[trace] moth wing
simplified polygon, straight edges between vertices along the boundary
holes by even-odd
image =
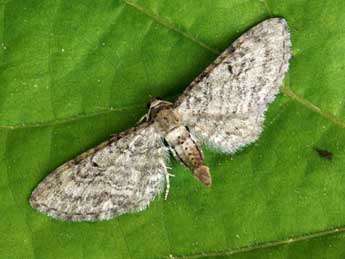
[[[64,164],[47,176],[37,187],[33,192],[30,201],[32,207],[57,219],[78,221],[85,220],[100,220],[109,219],[114,216],[129,212],[139,211],[147,207],[150,202],[163,190],[167,170],[165,165],[167,154],[164,146],[161,142],[160,136],[153,124],[145,123],[136,128],[123,132],[97,147],[82,154],[75,159]]]
[[[183,121],[198,138],[215,148],[226,153],[233,153],[240,147],[255,141],[261,132],[265,112],[268,104],[272,102],[278,92],[284,76],[288,69],[288,63],[291,55],[290,50],[291,43],[287,24],[284,19],[272,18],[257,25],[242,35],[227,49],[202,73],[193,81],[175,103],[176,110],[181,113]]]

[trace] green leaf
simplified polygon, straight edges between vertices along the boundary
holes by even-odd
[[[345,40],[343,15],[345,6],[340,0],[326,2],[299,0],[294,1],[214,0],[192,1],[175,0],[115,1],[47,1],[2,0],[0,4],[0,150],[0,258],[167,258],[171,255],[190,258],[236,253],[241,257],[283,258],[291,255],[304,258],[316,250],[335,257],[345,252],[339,244],[344,238],[343,234],[329,236],[345,225],[344,153],[345,129],[344,114],[345,54],[343,47]],[[264,132],[258,141],[232,156],[219,154],[206,149],[205,156],[213,176],[213,186],[209,189],[202,186],[183,168],[173,161],[172,170],[176,177],[171,179],[171,188],[168,202],[159,197],[143,212],[123,216],[109,221],[88,223],[74,223],[57,221],[39,213],[29,206],[28,199],[33,188],[54,168],[83,151],[106,139],[111,134],[132,126],[146,111],[146,104],[150,96],[175,97],[225,48],[242,33],[260,21],[275,16],[286,17],[290,27],[294,54],[282,93],[267,111]],[[316,152],[315,147],[332,152],[332,160],[325,159]],[[337,253],[327,254],[326,244],[337,246]],[[289,238],[296,241],[290,245],[284,245]],[[320,239],[311,239],[320,232]]]

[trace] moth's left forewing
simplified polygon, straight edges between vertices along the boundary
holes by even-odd
[[[290,57],[290,36],[286,21],[280,18],[273,18],[264,21],[242,35],[227,49],[202,73],[188,86],[186,90],[178,99],[175,104],[176,110],[181,113],[183,122],[201,139],[211,146],[223,152],[232,153],[241,147],[255,141],[261,132],[264,113],[269,103],[271,103],[278,92],[284,76],[288,69],[288,64]]]

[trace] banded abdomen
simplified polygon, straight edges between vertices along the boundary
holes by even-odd
[[[165,136],[165,139],[168,144],[170,149],[176,158],[187,167],[193,171],[194,176],[207,186],[211,185],[211,177],[209,172],[209,168],[204,164],[204,160],[202,152],[199,146],[194,140],[191,134],[185,126],[181,125],[170,130]]]

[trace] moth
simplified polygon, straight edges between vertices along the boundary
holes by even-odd
[[[189,168],[196,179],[206,186],[210,186],[212,181],[210,171],[204,160],[201,144],[205,144],[221,152],[231,154],[240,148],[254,142],[262,131],[265,112],[269,103],[274,100],[287,70],[291,53],[290,49],[291,43],[287,22],[281,18],[271,18],[260,23],[242,35],[194,80],[174,103],[154,98],[150,102],[148,113],[137,126],[115,135],[107,141],[60,166],[46,177],[34,190],[30,199],[31,206],[57,219],[77,221],[109,219],[125,213],[140,211],[147,207],[152,200],[165,189],[169,190],[169,174],[167,164],[169,152],[185,166]]]

